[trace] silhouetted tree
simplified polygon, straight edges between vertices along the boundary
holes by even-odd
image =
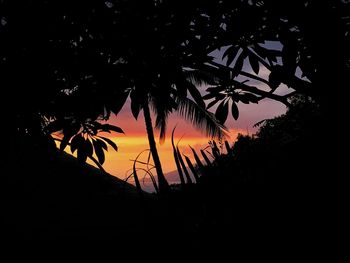
[[[208,99],[214,99],[208,104],[208,108],[219,102],[215,115],[224,122],[227,118],[229,107],[228,101],[231,100],[231,111],[233,118],[238,119],[239,113],[236,103],[256,103],[265,98],[276,100],[288,105],[288,98],[297,93],[311,96],[320,102],[325,112],[335,112],[332,107],[338,108],[341,103],[337,103],[340,98],[329,93],[329,87],[349,85],[349,62],[350,58],[348,46],[349,40],[349,4],[344,1],[308,1],[285,1],[278,3],[274,1],[242,1],[238,3],[231,1],[221,1],[203,12],[201,23],[193,24],[199,38],[212,43],[210,51],[221,50],[212,61],[206,64],[207,70],[216,72],[218,83],[206,90],[210,93],[203,98]],[[283,83],[290,89],[283,93],[279,92],[279,86]],[[251,69],[247,68],[248,61]]]
[[[238,102],[257,103],[266,97],[289,105],[288,98],[298,93],[309,95],[319,101],[327,116],[342,108],[341,103],[332,103],[342,100],[337,92],[329,92],[329,87],[340,87],[348,85],[349,61],[349,5],[344,1],[295,1],[289,0],[279,4],[275,1],[195,1],[187,2],[166,0],[137,2],[114,0],[93,3],[82,1],[14,1],[5,0],[0,2],[0,80],[5,99],[13,104],[10,112],[3,117],[7,127],[7,145],[16,140],[17,136],[31,138],[35,141],[47,142],[51,131],[63,130],[63,147],[70,142],[81,154],[83,160],[92,155],[91,147],[102,164],[105,145],[96,139],[99,131],[122,131],[117,127],[101,126],[100,120],[107,120],[111,113],[118,114],[130,95],[132,112],[136,119],[141,109],[144,112],[152,151],[160,178],[163,178],[160,164],[153,137],[150,109],[154,110],[156,117],[155,126],[160,129],[161,139],[164,138],[167,116],[176,109],[195,123],[206,127],[211,135],[220,133],[218,122],[224,123],[231,107],[231,114],[236,120],[239,116]],[[204,110],[203,98],[211,101],[206,108],[218,104],[215,117]],[[285,95],[279,95],[280,83],[286,84],[292,90]],[[197,87],[204,83],[209,93],[202,98]],[[246,69],[247,61],[251,70]],[[193,99],[187,98],[188,92]]]
[[[230,197],[233,193],[237,197],[241,195],[250,195],[250,198],[265,198],[269,196],[279,196],[281,202],[288,200],[300,201],[310,195],[316,195],[318,190],[313,189],[323,184],[324,178],[322,174],[326,172],[319,163],[323,156],[327,154],[322,140],[326,140],[320,131],[322,127],[320,106],[310,97],[297,96],[290,99],[290,107],[286,113],[271,119],[263,120],[255,125],[260,127],[253,136],[240,134],[232,147],[226,146],[227,150],[220,152],[215,144],[211,144],[212,153],[212,161],[200,170],[199,186],[205,190],[206,195],[213,195],[213,199],[222,197],[229,202]]]
[[[14,5],[8,1],[3,1],[2,35],[5,40],[2,47],[2,80],[9,100],[13,100],[17,94],[21,94],[25,100],[17,101],[14,107],[17,120],[10,116],[5,122],[13,124],[13,133],[19,132],[34,137],[34,129],[39,136],[62,130],[63,138],[61,145],[62,151],[71,140],[71,151],[78,150],[79,159],[84,161],[87,157],[91,158],[94,150],[101,164],[104,160],[103,151],[106,147],[102,140],[116,148],[112,141],[97,136],[99,131],[113,131],[122,132],[120,128],[100,124],[97,120],[107,120],[112,112],[117,115],[130,94],[132,113],[136,119],[143,108],[150,141],[150,146],[160,180],[160,185],[166,185],[155,144],[149,106],[150,104],[156,113],[156,127],[160,128],[160,137],[164,139],[167,116],[176,109],[198,126],[204,125],[209,135],[220,135],[222,127],[213,116],[204,110],[204,103],[200,94],[190,80],[195,73],[184,69],[194,63],[183,44],[186,40],[188,17],[180,19],[180,9],[172,10],[172,6],[160,5],[153,1],[145,1],[136,6],[130,2],[116,1],[86,4],[82,1],[53,3],[42,1]],[[196,102],[187,99],[188,90]],[[25,86],[38,87],[26,89]]]
[[[155,125],[160,131],[160,141],[164,140],[168,116],[174,111],[178,112],[197,126],[204,127],[204,131],[211,136],[223,136],[223,126],[216,121],[215,117],[204,109],[205,105],[197,88],[192,82],[196,73],[192,68],[196,60],[188,59],[189,53],[185,44],[189,30],[188,25],[188,17],[182,18],[179,9],[172,9],[166,4],[154,2],[146,2],[143,10],[140,6],[132,7],[132,14],[127,13],[131,23],[124,34],[129,35],[132,31],[136,36],[131,35],[127,38],[129,50],[123,58],[128,67],[133,84],[130,90],[131,108],[133,116],[137,119],[141,110],[143,111],[150,148],[159,180],[159,188],[161,192],[169,187],[163,173],[155,142],[150,107],[156,115]],[[197,74],[195,81],[201,83],[206,81]],[[194,101],[187,98],[187,91],[191,95]],[[143,40],[141,45],[135,37]]]

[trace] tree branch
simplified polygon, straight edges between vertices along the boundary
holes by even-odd
[[[312,84],[299,78],[295,76],[291,77],[293,78],[283,80],[282,82],[284,83],[289,87],[295,90],[294,92],[283,97],[287,98],[294,95],[298,93],[300,93],[311,96],[313,95],[312,86]],[[241,70],[240,75],[245,76],[250,78],[261,82],[267,85],[271,88],[269,81],[267,80],[247,72],[242,71]],[[271,92],[267,92],[260,90],[256,88],[258,90],[262,93],[264,93],[267,97],[281,101],[282,96],[279,96],[272,93],[275,90],[271,90]],[[231,68],[216,62],[213,61],[208,63],[211,66],[213,66],[223,70],[229,71],[233,70]],[[286,106],[290,104],[287,102],[283,102]],[[266,95],[269,94],[268,96]]]
[[[271,65],[269,65],[266,61],[253,51],[249,48],[247,46],[246,50],[251,54],[255,56],[259,61],[261,63],[269,70],[271,71]]]
[[[237,85],[239,89],[258,95],[262,96],[264,98],[269,98],[278,101],[282,103],[288,107],[290,107],[290,104],[287,99],[289,97],[281,96],[277,95],[272,93],[261,90],[255,87],[244,84],[239,82],[235,80],[233,80],[233,83]]]
[[[264,83],[270,87],[270,83],[267,80],[252,74],[244,71],[241,71],[239,74],[243,76],[248,77],[250,78],[261,82]],[[233,70],[231,68],[216,62],[213,61],[208,63],[212,66],[214,66],[224,70],[231,71]]]
[[[252,74],[244,71],[242,71],[241,70],[240,75],[245,76],[250,78],[264,83],[270,87],[270,83],[267,80]]]

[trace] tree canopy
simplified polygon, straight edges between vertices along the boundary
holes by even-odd
[[[111,0],[107,1],[17,1],[3,0],[0,4],[0,82],[3,93],[2,97],[12,105],[6,108],[4,118],[9,136],[21,136],[33,138],[49,138],[52,132],[62,130],[64,135],[62,148],[70,143],[73,152],[77,148],[82,161],[95,152],[101,164],[107,143],[116,149],[116,145],[98,136],[99,131],[123,132],[119,127],[101,124],[100,120],[107,120],[113,112],[116,116],[130,97],[133,116],[137,118],[145,100],[152,104],[157,117],[156,126],[165,134],[165,119],[172,111],[177,110],[198,122],[184,101],[189,100],[192,108],[198,106],[213,124],[218,122],[224,124],[228,116],[229,108],[234,119],[239,117],[238,103],[257,103],[266,97],[288,104],[288,98],[298,93],[309,95],[320,102],[326,112],[348,84],[350,57],[349,28],[349,3],[340,0],[318,1],[314,0],[288,1],[257,0],[237,1],[224,0],[205,1],[148,0],[144,1]],[[288,92],[281,94],[279,88],[283,82],[288,88]],[[215,115],[204,110],[218,104]],[[207,86],[207,93],[203,95],[198,88],[202,85]],[[208,133],[215,136],[215,131],[209,123]],[[333,92],[336,87],[340,92]]]

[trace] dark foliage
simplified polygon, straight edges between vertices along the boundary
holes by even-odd
[[[232,224],[228,217],[216,217],[232,202],[249,207],[253,204],[276,203],[278,207],[294,203],[304,209],[296,215],[301,215],[310,207],[319,207],[333,198],[323,198],[322,193],[328,197],[336,193],[330,189],[336,184],[344,185],[340,162],[345,163],[338,151],[344,144],[342,136],[329,137],[328,126],[343,123],[349,84],[350,56],[349,1],[336,0],[234,1],[230,0],[210,1],[149,0],[141,1],[122,0],[92,1],[1,0],[0,5],[0,85],[2,93],[2,149],[6,154],[2,161],[3,167],[17,167],[2,178],[4,193],[8,194],[17,189],[16,175],[26,175],[26,163],[19,168],[17,148],[39,166],[55,153],[52,132],[61,132],[61,150],[69,145],[81,161],[94,157],[98,166],[104,162],[104,153],[108,145],[117,150],[116,144],[98,132],[122,132],[121,128],[103,124],[113,114],[118,114],[126,102],[130,99],[132,114],[137,119],[144,112],[150,145],[161,186],[166,184],[156,152],[150,109],[156,113],[155,124],[164,139],[167,118],[173,111],[177,110],[210,135],[222,135],[225,129],[222,125],[231,113],[234,119],[239,118],[239,103],[258,103],[265,98],[276,100],[290,107],[286,116],[264,122],[257,137],[241,137],[227,157],[221,156],[215,149],[212,153],[218,161],[204,160],[211,165],[206,168],[196,153],[195,158],[203,175],[196,178],[205,191],[204,200],[208,204],[208,211],[201,210],[198,200],[194,198],[193,206],[187,202],[190,223],[179,223],[180,235],[186,230],[219,228],[223,231]],[[28,185],[29,192],[15,191],[22,199],[34,194],[45,199],[49,188],[31,189],[28,181],[24,180]],[[289,100],[297,94],[309,95],[320,108],[314,111],[314,103],[296,104]],[[173,224],[181,219],[182,211],[175,200],[179,213],[169,211],[165,204],[162,211]],[[254,212],[235,221],[254,223]],[[182,157],[175,148],[181,169],[186,168]],[[198,86],[205,85],[207,93],[202,98]],[[286,95],[280,93],[281,84],[285,84],[289,91]],[[34,182],[48,183],[42,173]],[[158,223],[158,231],[163,232],[165,221]],[[214,114],[205,111],[214,106],[218,106]],[[36,215],[39,219],[45,213],[38,208]],[[66,214],[74,210],[62,209]],[[164,238],[168,233],[156,235]],[[194,166],[191,172],[198,172]]]
[[[157,114],[156,123],[164,139],[167,116],[178,107],[179,101],[189,94],[200,108],[204,107],[203,99],[193,83],[209,85],[208,92],[204,99],[214,99],[207,107],[219,103],[215,116],[223,124],[230,110],[234,119],[240,117],[236,102],[257,103],[264,98],[272,98],[288,105],[288,98],[296,93],[312,95],[330,115],[333,108],[328,106],[341,99],[336,92],[329,92],[329,86],[342,87],[348,83],[346,76],[349,72],[349,24],[348,17],[349,5],[342,1],[286,1],[282,4],[271,1],[211,1],[207,3],[195,1],[186,4],[184,9],[182,1],[145,1],[139,2],[114,0],[105,2],[87,3],[83,1],[1,1],[0,50],[0,60],[1,84],[4,98],[11,103],[11,111],[4,117],[10,135],[19,134],[39,137],[45,134],[43,127],[55,120],[63,122],[69,119],[74,127],[70,129],[65,140],[80,131],[76,126],[88,123],[94,126],[97,120],[108,119],[111,113],[118,114],[130,95],[133,116],[137,118],[145,103],[150,103]],[[277,90],[282,82],[292,90],[287,95],[279,96]],[[218,63],[211,55],[219,50],[225,50],[222,57],[226,63]],[[246,72],[243,66],[245,61],[250,63],[253,72]],[[214,126],[207,126],[210,136],[218,133]],[[269,47],[266,42],[279,43],[280,48]],[[262,89],[260,84],[267,86]]]
[[[252,136],[246,135],[239,135],[233,147],[227,146],[226,153],[220,153],[216,144],[211,146],[213,153],[214,160],[211,165],[206,167],[206,169],[203,173],[203,180],[215,181],[219,184],[230,181],[230,187],[239,188],[245,185],[264,187],[293,187],[299,184],[301,185],[313,182],[316,184],[323,178],[319,173],[320,165],[317,163],[321,153],[317,151],[321,148],[327,138],[321,138],[321,118],[319,106],[311,98],[296,97],[291,100],[291,106],[287,113],[283,115],[263,122],[256,134]]]

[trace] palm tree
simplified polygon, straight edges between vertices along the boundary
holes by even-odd
[[[172,112],[176,111],[210,136],[219,137],[224,134],[224,127],[216,120],[215,116],[205,110],[205,104],[200,93],[197,88],[201,84],[210,82],[205,75],[190,69],[197,68],[196,63],[204,63],[202,59],[208,59],[205,48],[200,53],[198,46],[192,43],[199,43],[189,25],[193,17],[192,13],[200,12],[189,6],[185,13],[181,5],[169,5],[164,2],[145,2],[143,8],[131,4],[122,14],[122,23],[114,23],[118,27],[112,31],[117,32],[121,39],[116,37],[116,58],[120,57],[123,59],[117,59],[117,65],[125,74],[122,80],[128,83],[126,89],[130,91],[131,105],[131,112],[136,119],[142,110],[151,152],[158,178],[159,192],[168,192],[169,186],[163,172],[154,135],[154,128],[159,129],[160,135],[160,142],[164,141],[168,117]],[[188,91],[193,99],[187,98]],[[153,111],[155,119],[151,120]],[[131,22],[126,24],[124,19]],[[119,82],[118,87],[122,86]]]
[[[192,82],[199,84],[207,83],[204,78],[200,78],[199,72],[191,71],[192,72],[183,71],[181,75],[178,75],[176,79],[163,79],[157,83],[153,83],[149,85],[136,86],[131,92],[131,107],[134,117],[138,118],[139,113],[142,109],[149,143],[151,153],[154,163],[158,178],[159,190],[161,194],[169,190],[169,185],[164,175],[156,145],[151,114],[151,108],[156,116],[155,124],[155,128],[160,130],[160,142],[165,141],[166,130],[168,117],[173,111],[177,112],[201,131],[205,132],[207,136],[214,137],[223,137],[225,133],[225,127],[214,117],[216,116],[205,109],[205,105],[201,96],[197,88]],[[187,97],[188,90],[194,100]],[[145,85],[145,80],[141,82]],[[162,86],[158,85],[161,82]],[[148,89],[144,87],[149,87]]]
[[[154,163],[157,174],[158,180],[159,189],[161,193],[167,192],[169,189],[169,185],[164,175],[160,160],[157,149],[156,145],[151,116],[149,105],[147,102],[144,102],[143,106],[142,106],[144,117],[145,124],[148,138],[150,149]]]

